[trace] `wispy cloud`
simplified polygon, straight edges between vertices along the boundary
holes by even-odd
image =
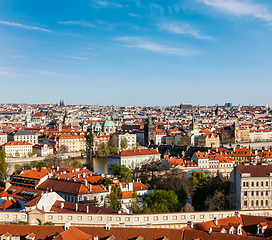
[[[37,30],[43,31],[50,32],[50,30],[38,27],[31,26],[25,25],[18,23],[9,22],[1,20],[0,19],[0,24],[12,26],[20,27],[28,29]]]
[[[203,3],[210,6],[227,13],[238,15],[248,15],[263,20],[263,21],[272,22],[272,14],[265,5],[251,3],[250,1],[226,0],[198,0]]]
[[[163,15],[164,12],[164,8],[158,4],[152,3],[150,5],[151,11],[153,14],[157,12],[158,13],[162,15]]]
[[[60,77],[73,78],[71,79],[75,78],[75,77],[71,75],[67,75],[54,72],[46,71],[40,71],[37,73],[47,76],[53,76]]]
[[[140,15],[132,13],[127,14],[132,17],[142,17]]]
[[[95,27],[95,25],[86,21],[66,21],[64,22],[58,22],[59,24],[72,25],[79,25],[87,27]]]
[[[165,23],[159,24],[159,27],[164,30],[166,30],[172,33],[187,35],[197,39],[205,39],[212,40],[214,39],[210,36],[207,36],[203,35],[197,30],[193,29],[190,25],[186,23],[175,22],[173,23]]]
[[[90,59],[82,57],[72,56],[65,56],[73,59],[82,60],[88,60]]]
[[[114,0],[96,0],[93,4],[94,7],[101,8],[113,7],[117,8],[121,8],[124,6],[121,4],[116,3]]]
[[[158,44],[151,41],[149,41],[139,37],[121,37],[115,39],[118,40],[126,44],[122,45],[125,47],[133,48],[137,48],[146,50],[154,52],[162,53],[168,55],[173,55],[184,56],[193,55],[197,53],[195,52],[187,49],[175,48],[164,45]]]

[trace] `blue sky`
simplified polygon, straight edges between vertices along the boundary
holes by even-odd
[[[0,75],[1,89],[0,102],[56,103],[65,98],[65,103],[74,104],[134,105],[142,106],[155,105],[177,105],[183,102],[190,102],[195,105],[221,105],[227,102],[244,105],[272,105],[271,91],[272,61],[272,3],[267,0],[160,0],[154,1],[138,0],[0,0]]]

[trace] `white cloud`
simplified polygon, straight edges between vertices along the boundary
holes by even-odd
[[[50,76],[63,77],[70,78],[74,78],[74,76],[70,75],[61,74],[53,72],[45,71],[39,71],[38,73],[46,76]]]
[[[72,25],[79,25],[89,27],[95,27],[95,25],[85,21],[66,21],[64,22],[59,22],[59,24]]]
[[[164,11],[163,7],[157,4],[151,3],[153,4],[150,4],[151,11],[154,13],[157,11],[158,12],[162,15],[163,15]]]
[[[90,59],[82,57],[72,56],[67,56],[67,57],[80,60],[88,60]]]
[[[224,12],[237,15],[247,15],[255,17],[268,22],[272,22],[272,15],[268,9],[268,8],[263,5],[259,4],[254,4],[249,1],[227,0],[198,0],[200,1],[207,5],[211,6]]]
[[[0,24],[12,26],[20,27],[28,29],[37,30],[43,31],[50,32],[50,30],[37,27],[24,25],[23,24],[10,22],[0,20]]]
[[[127,14],[132,17],[142,17],[140,15],[132,13]]]
[[[124,6],[120,4],[119,4],[112,0],[96,0],[93,4],[94,7],[105,8],[110,7],[121,8]]]
[[[162,53],[168,55],[173,55],[184,56],[193,55],[197,53],[195,52],[190,50],[178,48],[175,48],[164,45],[162,45],[149,41],[139,37],[121,37],[115,39],[121,41],[126,44],[122,46],[132,48],[137,48],[146,50],[154,52]]]
[[[159,24],[159,27],[164,30],[166,30],[173,33],[179,34],[188,35],[194,38],[199,39],[204,39],[213,40],[213,38],[212,37],[203,35],[196,30],[192,28],[189,24],[177,22],[173,23],[165,23]]]

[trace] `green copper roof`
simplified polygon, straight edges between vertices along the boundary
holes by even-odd
[[[114,122],[110,120],[107,120],[103,123],[103,127],[115,127],[115,123]]]

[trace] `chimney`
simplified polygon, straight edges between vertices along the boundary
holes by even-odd
[[[75,210],[77,213],[78,209],[78,204],[76,202],[75,206]]]
[[[111,191],[111,186],[108,186],[109,194]]]
[[[208,234],[210,234],[212,232],[212,228],[209,228]]]
[[[122,211],[118,210],[118,214],[122,214]]]
[[[86,209],[86,213],[90,212],[89,211],[89,206],[87,204]]]
[[[133,191],[133,183],[128,183],[128,191],[134,192]]]
[[[93,240],[99,240],[97,235],[95,235]]]
[[[57,171],[59,171],[59,166],[57,166]]]
[[[65,222],[64,230],[68,230],[70,227],[70,222]]]
[[[188,227],[189,225],[192,230],[193,228],[193,221],[188,221],[187,224]]]
[[[86,188],[87,187],[88,189],[88,184],[87,180],[84,179],[83,182]]]
[[[218,221],[217,216],[216,218],[215,216],[213,221],[216,226],[218,226]]]
[[[111,224],[112,223],[108,222],[106,224],[106,231],[110,231],[111,229]]]
[[[92,191],[92,186],[93,185],[89,184],[89,189],[91,193]]]
[[[64,202],[61,202],[61,204],[60,208],[63,209],[64,207]]]

